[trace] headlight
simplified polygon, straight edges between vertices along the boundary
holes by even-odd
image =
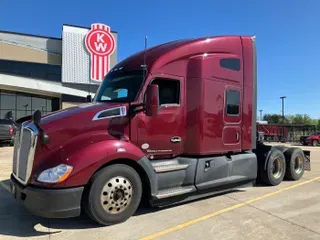
[[[39,176],[37,180],[40,182],[51,183],[58,183],[64,181],[70,174],[73,169],[73,167],[68,165],[62,164],[56,167],[44,170]]]

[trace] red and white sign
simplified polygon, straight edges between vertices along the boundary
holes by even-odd
[[[91,25],[91,30],[87,34],[85,38],[85,44],[87,49],[91,55],[91,79],[93,80],[102,81],[110,69],[110,58],[111,54],[115,51],[115,40],[110,30],[110,27],[106,25],[97,23]]]

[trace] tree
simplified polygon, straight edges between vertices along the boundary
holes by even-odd
[[[318,119],[317,127],[317,131],[320,131],[320,119]]]
[[[312,118],[309,115],[305,114],[295,114],[297,115],[293,115],[290,119],[292,124],[310,124],[310,125],[314,123]]]
[[[314,125],[318,125],[320,131],[320,119],[312,119],[309,115],[305,114],[301,114],[289,115],[285,116],[284,121],[282,119],[282,115],[278,114],[265,114],[263,118],[263,120],[268,121],[268,123],[279,124],[283,123],[290,124],[297,124]]]
[[[263,116],[263,120],[265,121],[269,121],[267,122],[269,123],[275,124],[282,123],[282,116],[279,114],[266,114]]]

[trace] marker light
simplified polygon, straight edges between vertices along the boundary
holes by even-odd
[[[58,166],[56,166],[56,167],[44,170],[39,176],[37,180],[40,182],[49,183],[58,183],[63,181],[67,179],[68,175],[69,176],[73,169],[73,167],[68,165],[62,164]]]

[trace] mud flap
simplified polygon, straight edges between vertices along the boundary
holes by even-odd
[[[304,169],[307,171],[311,171],[311,167],[310,156],[310,151],[306,150],[303,150],[304,154],[304,160],[305,162],[304,167],[305,165]]]

